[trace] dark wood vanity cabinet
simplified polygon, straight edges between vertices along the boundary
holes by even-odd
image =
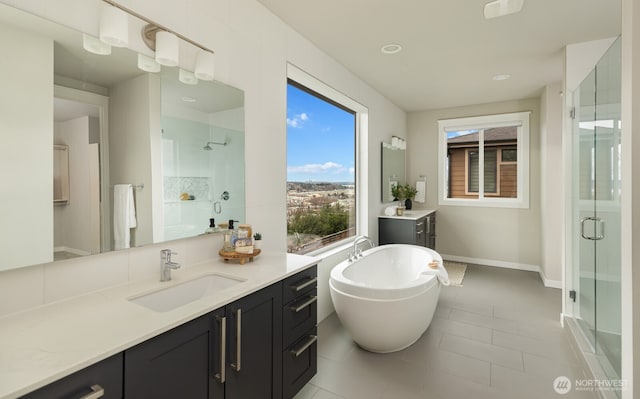
[[[23,398],[31,399],[96,398],[101,396],[84,396],[98,389],[105,390],[102,398],[115,399],[167,398],[212,399],[268,399],[291,398],[315,375],[317,368],[317,306],[316,301],[317,267],[315,266],[271,285],[141,343],[116,355],[29,394]]]
[[[283,387],[283,398],[288,399],[294,397],[302,388],[317,372],[317,267],[315,266],[284,280],[282,284],[283,296],[283,331],[282,340],[284,349],[282,355]]]
[[[224,307],[153,338],[125,351],[124,384],[125,398],[152,398],[156,399],[185,398],[219,399],[226,398],[278,398],[282,397],[281,360],[282,343],[280,339],[282,329],[280,284],[275,284],[238,300]]]
[[[435,250],[435,242],[436,236],[435,232],[436,226],[436,214],[433,212],[417,219],[402,218],[396,217],[379,217],[379,245],[392,244],[408,244],[428,247]]]

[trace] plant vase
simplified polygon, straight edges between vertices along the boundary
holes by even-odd
[[[411,198],[407,198],[404,203],[405,205],[406,210],[411,210],[412,208],[412,202]]]
[[[254,244],[253,242],[254,249],[261,249],[261,244],[262,240],[255,240],[254,238]]]

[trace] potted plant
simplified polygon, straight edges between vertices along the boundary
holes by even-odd
[[[408,184],[405,184],[402,188],[404,199],[405,197],[405,206],[407,210],[413,209],[412,208],[412,201],[415,197],[417,194],[417,188]]]
[[[262,237],[261,233],[257,232],[253,234],[254,244],[254,249],[261,249],[261,243]]]
[[[394,200],[398,201],[398,205],[396,209],[396,215],[401,217],[404,213],[405,206],[405,202],[403,200],[405,199],[404,194],[404,190],[402,185],[395,183],[391,188],[391,193],[394,198]]]

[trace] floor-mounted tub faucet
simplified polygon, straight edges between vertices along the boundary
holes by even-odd
[[[357,259],[358,257],[362,257],[362,250],[358,248],[358,246],[361,242],[365,242],[369,243],[370,247],[371,248],[375,247],[375,244],[369,237],[361,235],[355,238],[353,244],[353,249],[349,255],[348,259],[349,261],[353,261]]]
[[[161,252],[161,276],[160,281],[162,282],[171,280],[171,270],[180,268],[180,264],[171,260],[171,254],[178,254],[175,252],[173,252],[169,249],[164,249],[159,252]]]

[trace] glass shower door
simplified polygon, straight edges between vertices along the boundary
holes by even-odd
[[[584,334],[591,345],[592,353],[609,379],[619,379],[621,366],[620,353],[621,342],[620,231],[620,202],[621,182],[620,163],[621,141],[621,83],[620,38],[614,43],[574,94],[575,113],[573,142],[574,158],[573,200],[574,224],[574,286],[577,292],[574,314]]]

